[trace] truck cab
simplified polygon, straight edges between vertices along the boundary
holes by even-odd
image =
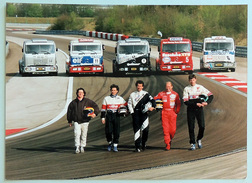
[[[236,65],[235,56],[235,47],[233,38],[224,36],[214,36],[206,38],[205,37],[203,44],[203,55],[200,60],[200,67],[201,71],[210,70],[231,70],[231,72],[235,72]]]
[[[149,43],[147,40],[143,40],[136,38],[130,38],[123,40],[119,40],[116,45],[115,51],[116,57],[113,61],[113,73],[118,74],[130,74],[128,73],[146,74],[148,75],[151,70],[150,55],[150,48]]]
[[[160,44],[158,47],[159,56],[156,60],[156,71],[159,72],[185,72],[192,73],[193,71],[192,49],[192,45],[190,39],[186,39],[182,37],[170,37],[167,39],[161,39]]]
[[[19,62],[19,72],[22,76],[30,74],[46,74],[57,75],[58,73],[58,68],[56,55],[56,51],[58,51],[54,42],[55,41],[44,39],[30,39],[32,40],[28,40],[24,41],[22,50],[23,54],[22,58]]]
[[[66,73],[70,75],[75,74],[103,74],[104,72],[103,54],[104,46],[100,41],[92,39],[77,39],[79,40],[74,40],[70,41],[69,48],[69,59],[66,63]]]

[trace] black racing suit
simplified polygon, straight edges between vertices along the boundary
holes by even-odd
[[[151,106],[155,108],[156,106],[155,100],[153,98],[148,92],[141,90],[143,91],[137,92],[138,91],[131,93],[131,94],[128,101],[128,105],[129,111],[132,115],[133,123],[134,136],[135,144],[135,148],[138,149],[140,148],[142,142],[142,147],[145,148],[146,142],[148,140],[149,126],[149,120],[147,111],[146,113],[144,113],[142,112],[145,105],[146,104],[149,102],[151,102]],[[141,130],[142,132],[142,138],[141,135]]]
[[[201,85],[195,84],[197,85],[193,86],[189,85],[190,86],[185,87],[183,94],[183,98],[184,102],[187,106],[187,118],[189,134],[190,141],[188,142],[191,144],[195,144],[195,135],[194,131],[195,125],[195,117],[197,120],[199,129],[197,139],[197,141],[202,139],[204,135],[205,128],[205,124],[203,107],[198,107],[197,104],[203,102],[199,98],[200,95],[204,95],[208,97],[206,98],[205,103],[206,101],[209,105],[213,99],[213,94],[208,90]]]

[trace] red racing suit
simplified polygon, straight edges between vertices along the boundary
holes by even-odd
[[[168,150],[170,149],[171,141],[175,134],[176,130],[176,124],[177,114],[179,113],[181,105],[180,99],[178,93],[177,93],[174,91],[169,92],[165,91],[161,91],[163,92],[158,93],[158,95],[154,97],[155,101],[157,99],[161,99],[163,103],[162,116],[162,124],[164,136],[164,141],[166,145],[166,149]]]

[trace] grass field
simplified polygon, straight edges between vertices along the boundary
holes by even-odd
[[[36,24],[54,24],[57,18],[47,18],[31,17],[6,17],[6,23],[19,23]],[[92,31],[95,30],[95,23],[93,19],[94,18],[78,18],[79,20],[84,22],[85,28],[84,26],[84,30],[88,30]]]

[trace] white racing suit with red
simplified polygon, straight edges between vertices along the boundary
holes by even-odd
[[[104,98],[102,105],[101,114],[101,118],[105,119],[105,131],[107,142],[110,144],[117,144],[119,143],[120,129],[120,115],[118,111],[119,107],[123,105],[123,106],[127,106],[127,103],[121,96],[115,95],[116,96],[110,95]]]
[[[141,90],[140,92],[136,91],[130,94],[130,96],[128,102],[128,108],[131,115],[132,115],[133,123],[134,136],[135,146],[136,149],[140,149],[141,144],[142,142],[142,146],[143,150],[144,150],[146,146],[146,142],[148,138],[149,128],[149,121],[148,114],[147,112],[143,113],[143,110],[148,102],[151,102],[152,107],[154,107],[155,109],[156,105],[155,101],[153,98],[148,92]],[[142,132],[142,138],[141,135],[141,130]]]
[[[213,94],[208,90],[204,87],[202,85],[196,84],[197,85],[193,86],[190,85],[186,87],[185,88],[183,92],[183,100],[184,102],[187,106],[187,117],[189,133],[190,140],[189,143],[191,144],[195,144],[195,135],[194,131],[195,125],[195,118],[196,118],[198,123],[199,129],[197,139],[197,141],[202,139],[204,135],[205,125],[204,116],[203,107],[199,107],[198,108],[197,103],[207,102],[209,105],[213,99]],[[200,98],[200,95],[202,95],[206,96],[207,100],[206,101],[202,101]]]
[[[158,95],[154,97],[155,101],[157,99],[161,99],[163,103],[162,116],[162,124],[164,136],[164,141],[166,145],[166,149],[169,150],[171,145],[171,141],[173,138],[175,134],[176,130],[176,126],[177,114],[179,113],[181,105],[180,99],[178,93],[177,93],[174,91],[169,92],[165,91],[161,91],[163,92],[158,93]]]

